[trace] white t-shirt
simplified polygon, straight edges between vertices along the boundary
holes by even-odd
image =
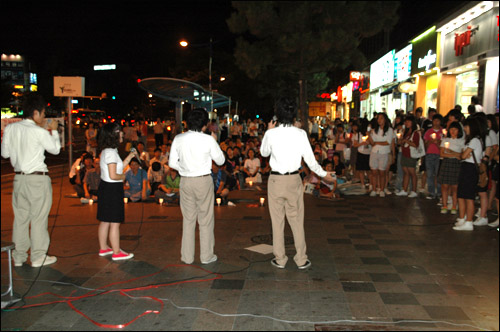
[[[495,131],[490,129],[488,132],[488,134],[486,137],[486,142],[485,140],[486,146],[486,147],[495,146],[493,145],[498,145],[498,141],[497,134],[494,132]]]
[[[101,180],[108,182],[123,182],[123,180],[112,180],[109,175],[108,164],[114,163],[117,164],[116,169],[116,174],[123,174],[123,162],[120,157],[116,148],[112,149],[113,148],[105,148],[101,153],[100,158]]]
[[[465,145],[464,150],[468,148],[472,149],[475,154],[476,160],[480,164],[483,153],[483,150],[482,145],[479,139],[475,137],[469,143]],[[475,162],[471,152],[471,156],[463,161],[468,162],[474,164]]]
[[[358,146],[358,153],[364,154],[365,155],[369,155],[371,152],[372,147],[369,144],[367,145]],[[357,142],[359,143],[363,143],[363,135],[360,133],[358,133]]]
[[[260,160],[261,159],[255,158],[251,160],[250,159],[246,159],[244,165],[245,168],[248,169],[251,174],[255,173],[256,170],[261,167]]]
[[[384,146],[382,145],[376,145],[372,147],[371,153],[386,154],[392,153],[391,152],[391,145],[394,138],[394,133],[393,129],[389,127],[384,136],[384,133],[383,128],[379,128],[378,132],[376,134],[374,129],[370,133],[371,137],[374,142],[386,142],[389,144]]]
[[[444,137],[441,142],[440,148],[441,147],[445,147],[445,143],[449,141],[449,145],[448,149],[456,153],[460,153],[463,151],[465,142],[464,138],[459,138],[453,139],[455,138]]]

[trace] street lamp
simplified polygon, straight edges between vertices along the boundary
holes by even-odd
[[[213,109],[213,100],[212,79],[212,68],[213,48],[213,40],[214,39],[210,38],[209,45],[210,49],[209,56],[209,90],[211,94],[211,108],[210,110],[212,113]],[[182,40],[178,43],[183,47],[187,47],[189,44],[186,40]],[[194,44],[191,46],[196,47],[203,46],[207,46],[207,44]]]

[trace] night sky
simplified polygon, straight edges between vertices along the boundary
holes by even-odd
[[[159,62],[171,63],[179,52],[178,41],[184,37],[195,43],[207,43],[211,35],[216,39],[224,41],[217,46],[231,52],[234,45],[234,37],[227,28],[226,19],[230,16],[232,9],[230,1],[101,1],[22,1],[2,0],[2,20],[0,20],[2,35],[2,53],[28,55],[35,66],[42,66],[57,61],[59,67],[76,68],[88,68],[93,64],[126,63],[140,76],[150,75]],[[465,2],[447,1],[403,1],[399,7],[400,19],[391,34],[391,48],[397,48],[444,17],[461,6]]]

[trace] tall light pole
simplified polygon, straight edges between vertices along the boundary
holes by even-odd
[[[213,39],[211,38],[210,37],[209,46],[209,87],[211,102],[211,106],[210,111],[213,112],[213,100],[212,79],[212,69],[213,49]],[[188,46],[189,44],[186,40],[182,40],[178,43],[184,48]],[[194,44],[192,45],[196,47],[201,46],[208,46],[205,44]]]

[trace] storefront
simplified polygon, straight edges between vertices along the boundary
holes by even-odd
[[[471,96],[478,96],[484,112],[490,114],[498,112],[499,70],[498,18],[499,12],[498,1],[484,1],[477,4],[472,3],[463,8],[459,15],[448,18],[438,25],[437,31],[441,34],[440,40],[442,53],[440,65],[442,75],[440,83],[439,106],[445,111],[452,109],[457,104],[462,106],[462,112],[467,115],[467,107],[471,102]]]
[[[411,74],[415,79],[416,89],[414,101],[414,108],[421,107],[423,110],[423,116],[427,116],[428,108],[436,108],[441,113],[445,113],[449,110],[442,111],[438,106],[438,89],[440,76],[440,72],[437,66],[439,58],[438,37],[435,25],[411,41],[412,47]]]
[[[391,119],[395,117],[395,109],[393,105],[393,100],[392,93],[384,93],[387,91],[394,88],[395,70],[395,63],[394,59],[395,55],[395,50],[392,50],[376,61],[370,66],[370,93],[368,103],[368,118],[372,118],[374,113],[385,111]]]

